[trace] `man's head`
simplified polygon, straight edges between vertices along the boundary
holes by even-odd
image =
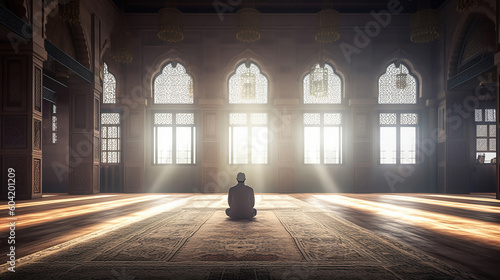
[[[236,178],[238,182],[244,182],[246,179],[246,177],[244,173],[240,172],[237,174],[237,178]]]

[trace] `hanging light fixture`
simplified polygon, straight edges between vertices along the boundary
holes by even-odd
[[[317,30],[315,38],[317,42],[324,44],[330,43],[335,41],[340,38],[339,29],[339,14],[336,10],[329,8],[324,7],[317,15]]]
[[[110,44],[111,42],[110,51],[111,56],[117,63],[130,63],[133,58],[132,46],[133,42],[133,37],[132,33],[128,30],[124,14],[124,8],[122,3],[122,9],[121,22],[120,24],[116,24],[111,33],[110,38]]]
[[[316,64],[311,68],[310,75],[310,95],[311,95],[317,98],[324,98],[328,96],[328,71],[325,66],[326,65],[321,66],[320,64]]]
[[[64,4],[60,4],[59,9],[60,7],[60,15],[63,21],[67,22],[68,23],[75,23],[79,22],[80,10],[80,1],[78,0],[69,0]]]
[[[252,100],[256,98],[256,86],[255,88],[256,80],[256,76],[253,72],[252,74],[249,63],[247,63],[247,72],[245,72],[240,75],[241,91],[241,97],[245,100]]]
[[[260,15],[259,11],[254,8],[245,7],[238,10],[236,14],[236,18],[237,30],[236,37],[240,42],[250,43],[255,42],[259,40],[261,36],[260,31]]]
[[[158,26],[158,36],[161,40],[172,43],[176,43],[182,41],[184,37],[183,34],[182,13],[174,7],[174,1],[166,1],[166,6],[159,11]]]
[[[434,9],[430,9],[429,0],[419,0],[418,6],[418,11],[410,17],[410,23],[411,32],[410,36],[410,40],[415,43],[424,43],[433,41],[439,37],[439,16],[438,11]]]
[[[478,2],[478,0],[457,0],[457,3],[456,10],[461,13],[470,11],[471,10],[477,6]]]
[[[403,73],[403,65],[400,61],[399,64],[399,68],[400,72],[394,76],[396,76],[396,88],[399,89],[405,89],[407,86],[407,73]]]

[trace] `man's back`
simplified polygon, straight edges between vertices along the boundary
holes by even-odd
[[[238,184],[234,186],[229,189],[228,197],[228,201],[231,211],[231,218],[251,218],[253,215],[253,209],[255,201],[253,188],[246,186],[243,182],[239,182]]]

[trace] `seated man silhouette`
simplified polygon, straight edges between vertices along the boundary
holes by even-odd
[[[230,218],[235,219],[250,219],[256,215],[257,210],[253,208],[255,201],[254,192],[252,188],[244,184],[246,179],[245,174],[241,172],[237,174],[237,178],[238,184],[234,186],[229,189],[228,198],[228,203],[230,208],[226,209],[226,213]]]

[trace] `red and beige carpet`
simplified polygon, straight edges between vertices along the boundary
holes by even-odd
[[[328,212],[286,195],[263,195],[258,197],[257,203],[258,215],[251,221],[234,221],[227,218],[224,212],[227,204],[225,195],[197,195],[180,201],[174,206],[157,207],[143,213],[133,220],[49,248],[19,259],[15,274],[7,271],[7,265],[3,265],[0,278],[7,279],[231,279],[470,279],[474,277],[406,245],[369,231]]]

